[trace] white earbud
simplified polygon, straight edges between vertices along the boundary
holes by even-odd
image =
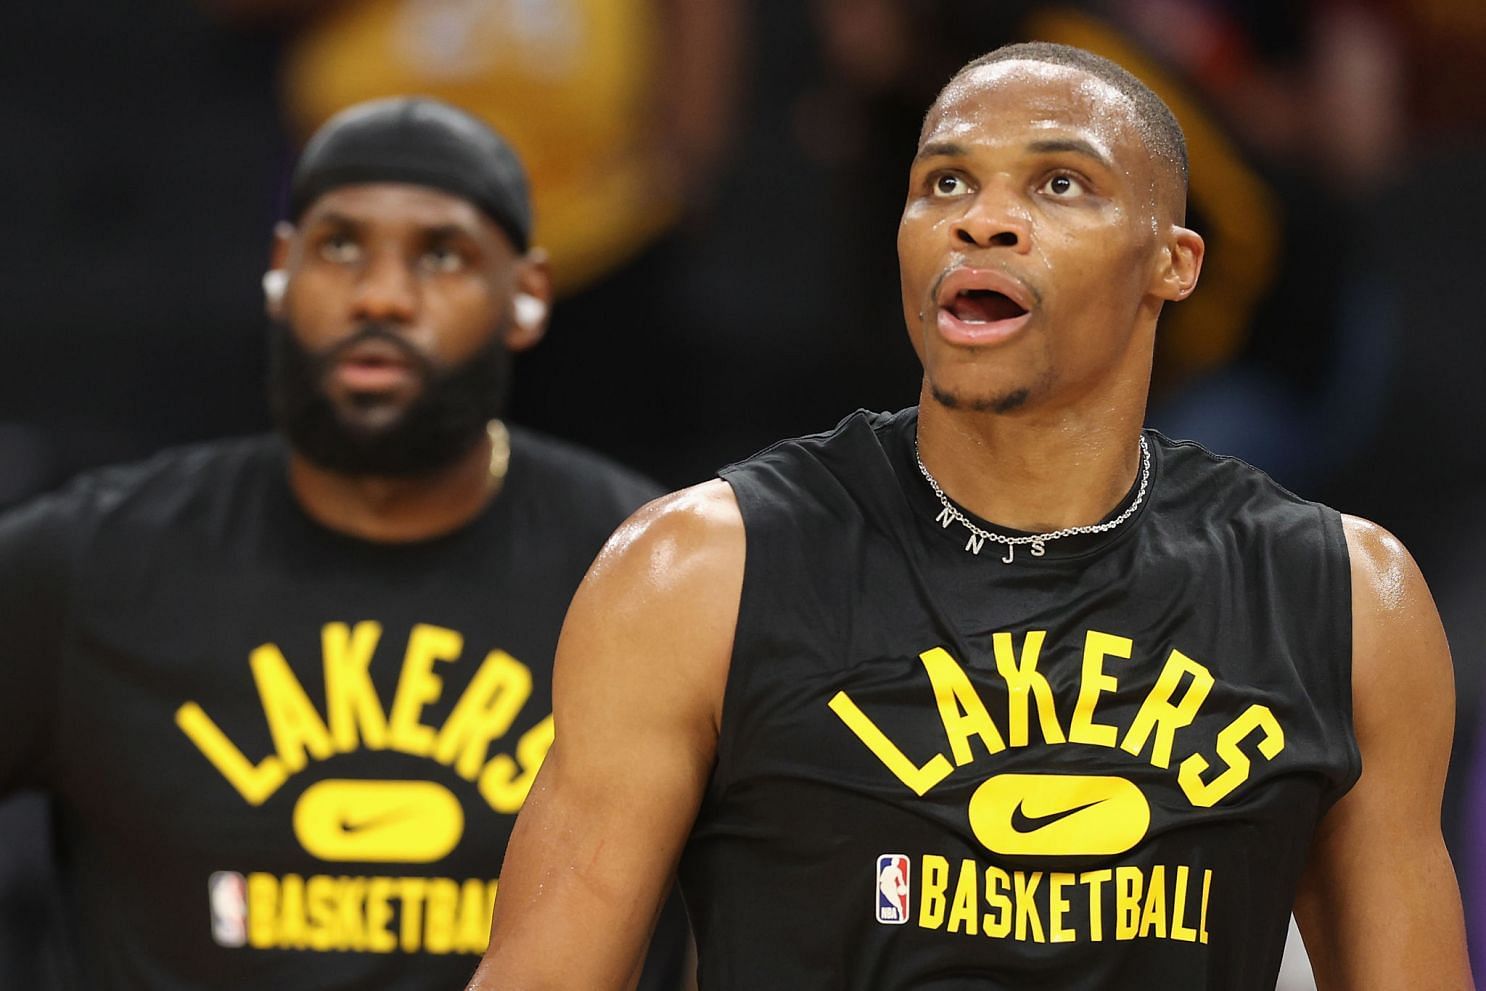
[[[546,318],[548,311],[548,306],[546,302],[530,294],[518,292],[513,295],[513,305],[515,320],[524,330],[534,330]]]
[[[270,269],[262,275],[262,286],[266,301],[271,308],[276,308],[281,305],[286,291],[288,279],[288,272],[282,269]]]

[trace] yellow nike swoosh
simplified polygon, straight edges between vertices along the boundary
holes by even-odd
[[[1140,789],[1124,777],[1040,774],[1001,774],[987,780],[973,794],[968,809],[970,824],[977,838],[987,849],[1000,854],[1029,855],[1106,855],[1124,852],[1138,843],[1149,830],[1150,806]]]
[[[420,863],[435,862],[454,850],[464,831],[464,809],[455,795],[442,785],[427,781],[373,781],[329,779],[312,784],[299,799],[292,814],[295,834],[306,851],[321,860]]]

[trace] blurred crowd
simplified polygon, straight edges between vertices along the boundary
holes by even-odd
[[[1192,149],[1191,223],[1208,238],[1208,266],[1196,296],[1163,317],[1151,424],[1251,461],[1300,494],[1382,523],[1410,546],[1432,586],[1453,645],[1459,715],[1444,822],[1471,918],[1477,972],[1486,970],[1486,739],[1479,731],[1486,643],[1486,396],[1477,376],[1486,354],[1475,298],[1486,197],[1486,7],[1477,0],[1097,0],[1087,3],[942,0],[355,0],[17,0],[0,13],[0,207],[8,232],[1,242],[0,506],[16,503],[94,465],[137,458],[169,444],[266,428],[264,320],[258,283],[298,142],[340,107],[395,92],[434,94],[484,116],[515,143],[533,174],[538,243],[550,249],[560,294],[549,339],[519,361],[510,419],[606,452],[672,487],[697,481],[781,436],[824,429],[855,408],[897,408],[916,401],[918,369],[902,329],[893,238],[921,114],[961,63],[1006,41],[1036,38],[1075,44],[1115,58],[1155,87],[1179,115]],[[36,905],[50,903],[35,871],[36,809],[14,803],[0,811],[0,916],[0,953],[0,985],[45,987]]]

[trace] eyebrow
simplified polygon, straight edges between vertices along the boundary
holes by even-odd
[[[454,240],[477,240],[476,233],[459,223],[440,223],[425,227],[419,227],[415,234],[428,244]],[[315,218],[314,225],[360,233],[367,227],[367,221],[338,212],[332,211]]]
[[[362,222],[350,216],[334,211],[328,211],[315,218],[312,226],[328,226],[346,228],[358,230],[362,227]]]
[[[1112,167],[1112,163],[1105,154],[1092,144],[1082,139],[1074,138],[1060,138],[1035,141],[1028,146],[1030,150],[1036,153],[1072,153],[1090,158],[1106,167]]]
[[[1058,138],[1033,141],[1027,146],[1029,151],[1040,154],[1059,153],[1072,153],[1087,157],[1107,167],[1113,167],[1108,157],[1095,146],[1087,141],[1076,138]],[[967,146],[954,141],[940,140],[927,143],[921,147],[915,156],[915,161],[941,157],[965,157],[969,154]]]
[[[956,142],[940,140],[942,141],[932,141],[921,146],[915,156],[915,161],[937,157],[963,157],[968,153],[965,146]]]
[[[476,238],[476,234],[465,226],[454,223],[444,223],[421,229],[419,233],[429,241],[439,241],[457,239],[471,240]]]

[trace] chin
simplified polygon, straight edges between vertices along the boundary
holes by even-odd
[[[1031,397],[1031,389],[1024,387],[1011,389],[1003,392],[985,392],[969,393],[957,390],[949,390],[931,386],[931,396],[940,405],[950,410],[983,413],[1008,414],[1024,407]]]
[[[1009,362],[941,366],[936,374],[926,374],[927,394],[934,402],[948,410],[981,413],[1008,414],[1022,410],[1030,404],[1042,401],[1052,393],[1056,378],[1049,369],[1015,369],[1007,367]]]
[[[406,409],[400,405],[385,405],[372,408],[337,408],[337,418],[346,429],[365,435],[379,434],[396,428],[404,420]]]
[[[411,398],[381,393],[343,393],[339,395],[327,391],[325,397],[339,422],[345,429],[366,434],[377,433],[394,428],[403,420],[416,397]]]

